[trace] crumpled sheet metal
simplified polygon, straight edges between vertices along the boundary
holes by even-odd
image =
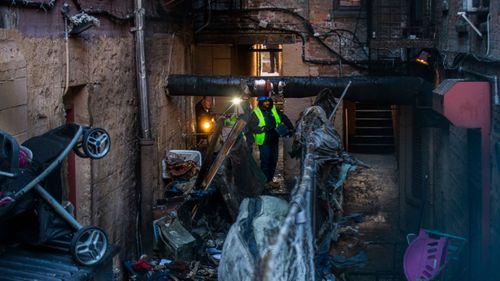
[[[348,154],[344,150],[340,136],[333,127],[332,123],[328,120],[327,115],[321,106],[311,106],[304,111],[302,117],[299,121],[295,132],[294,145],[293,150],[296,155],[307,145],[312,145],[313,149],[312,150],[315,156],[316,164],[320,166],[327,164],[331,164],[348,163],[353,165],[357,165],[358,161]]]
[[[328,215],[323,223],[322,228],[328,231],[323,237],[314,237],[312,226],[314,203],[320,200],[326,201],[338,211],[342,211],[342,191],[341,187],[346,178],[348,173],[357,167],[358,161],[344,151],[342,145],[340,137],[333,127],[325,112],[321,106],[313,106],[306,109],[298,123],[295,135],[294,144],[294,155],[301,155],[302,165],[302,173],[297,185],[292,192],[291,206],[285,222],[281,228],[275,244],[270,246],[271,252],[262,268],[266,269],[261,280],[271,281],[279,280],[287,281],[291,280],[306,281],[321,279],[321,272],[317,273],[313,263],[316,256],[314,242],[318,245],[328,245],[337,236],[333,210],[329,211]],[[282,252],[287,252],[288,256],[284,259]]]
[[[316,200],[326,200],[338,210],[342,207],[342,184],[349,172],[359,163],[353,158],[343,151],[340,137],[335,131],[324,110],[319,106],[313,106],[305,110],[297,126],[294,144],[293,154],[302,158],[302,174],[292,192],[288,210],[284,219],[279,225],[273,224],[274,228],[266,233],[267,239],[258,239],[265,244],[256,243],[252,221],[247,218],[250,216],[248,199],[241,205],[238,219],[229,232],[224,244],[223,255],[219,268],[219,276],[220,280],[310,281],[321,279],[320,273],[316,272],[314,261],[316,257],[315,245],[328,245],[336,236],[336,226],[332,209],[323,223],[328,233],[322,237],[323,241],[315,241],[312,224],[314,204]]]

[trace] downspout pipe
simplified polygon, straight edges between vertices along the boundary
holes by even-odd
[[[413,104],[422,97],[426,102],[431,100],[433,85],[422,78],[412,77],[386,77],[364,76],[334,77],[287,76],[271,77],[218,76],[174,75],[169,75],[166,81],[166,91],[169,96],[227,96],[244,95],[257,96],[263,93],[259,90],[258,83],[264,79],[272,83],[274,91],[282,93],[285,98],[298,98],[315,96],[324,89],[329,89],[335,97],[339,98],[347,84],[352,80],[352,84],[344,99],[349,100],[370,103],[397,104]]]
[[[145,10],[143,6],[142,0],[135,0],[135,22],[136,26],[133,30],[135,33],[136,69],[137,75],[137,86],[139,94],[140,113],[141,131],[141,137],[144,139],[151,139],[150,125],[149,120],[149,111],[148,94],[145,56],[144,31]]]
[[[137,238],[138,244],[138,253],[150,252],[152,248],[153,233],[152,232],[152,214],[153,194],[152,190],[154,177],[153,173],[156,169],[152,166],[154,153],[154,142],[151,135],[149,108],[149,100],[146,70],[145,47],[144,33],[145,11],[142,0],[134,0],[135,16],[135,26],[132,31],[135,32],[135,40],[137,87],[139,98],[140,128],[141,132],[140,147],[140,169],[138,193],[138,200],[140,200],[140,207],[137,214],[140,227],[137,225],[140,230]]]

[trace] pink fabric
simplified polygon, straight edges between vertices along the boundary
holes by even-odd
[[[21,149],[19,152],[18,156],[19,162],[19,167],[22,168],[26,168],[29,162],[28,157],[29,157],[27,153],[23,150]]]
[[[1,199],[0,200],[0,207],[6,206],[7,205],[15,201],[14,200],[14,199],[8,196],[6,197],[5,197]]]
[[[140,260],[132,264],[132,267],[136,270],[144,270],[149,271],[153,270],[153,266],[150,263],[143,259]]]

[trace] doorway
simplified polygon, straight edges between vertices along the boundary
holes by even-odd
[[[92,196],[91,185],[91,160],[78,157],[72,151],[68,156],[65,174],[66,178],[66,198],[75,207],[74,212],[75,217],[83,224],[87,225],[91,223],[91,200]],[[75,123],[83,125],[87,125],[91,123],[91,119],[89,107],[89,93],[86,86],[81,85],[69,88],[67,93],[63,96],[63,102],[65,107],[66,119],[66,123]]]

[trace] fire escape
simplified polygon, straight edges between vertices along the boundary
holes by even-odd
[[[296,42],[296,36],[284,30],[280,30],[270,25],[266,21],[258,20],[258,9],[250,7],[247,0],[193,0],[195,41],[198,43],[227,43],[239,45],[261,43],[275,43]]]
[[[403,48],[434,48],[435,27],[433,11],[433,0],[414,0],[410,1],[398,0],[375,0],[371,2],[371,20],[372,30],[370,42],[370,47],[375,49],[380,48],[390,49]]]

